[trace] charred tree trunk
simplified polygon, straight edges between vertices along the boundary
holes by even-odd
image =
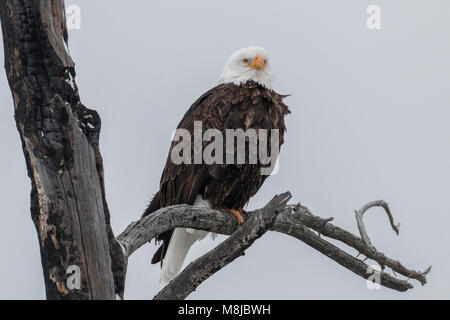
[[[31,214],[38,234],[47,299],[114,299],[114,289],[113,268],[118,279],[123,274],[115,262],[120,249],[111,230],[104,189],[102,160],[98,146],[100,119],[97,113],[81,104],[76,85],[74,63],[67,51],[67,35],[64,4],[64,0],[1,0],[0,13],[4,43],[6,72],[13,97],[15,117],[31,182]]]

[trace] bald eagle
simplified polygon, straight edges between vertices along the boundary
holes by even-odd
[[[240,50],[232,54],[224,68],[218,85],[205,93],[189,108],[177,128],[193,133],[195,121],[201,121],[202,130],[215,129],[223,133],[228,129],[257,130],[264,129],[269,130],[278,129],[279,147],[284,143],[285,124],[284,117],[291,112],[283,101],[284,96],[273,91],[272,84],[274,77],[266,50],[260,47],[251,46]],[[255,163],[249,162],[247,149],[244,163],[229,163],[225,162],[209,164],[197,164],[192,161],[175,164],[171,156],[173,150],[177,142],[173,140],[160,182],[160,189],[154,196],[144,214],[146,216],[163,207],[179,204],[186,204],[217,209],[231,213],[236,217],[238,223],[242,223],[242,209],[261,187],[268,175],[261,174],[262,164],[259,160]],[[162,262],[161,281],[167,282],[174,278],[180,270],[189,249],[195,242],[204,238],[208,232],[199,230],[178,228],[159,235],[155,241],[163,243],[153,256],[152,263]],[[265,143],[270,151],[269,140],[259,140],[258,144]],[[190,161],[195,157],[192,153]]]

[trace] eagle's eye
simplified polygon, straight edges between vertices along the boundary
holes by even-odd
[[[245,64],[248,64],[249,60],[246,58],[245,58],[241,61]]]

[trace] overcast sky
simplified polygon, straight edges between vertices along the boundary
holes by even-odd
[[[290,190],[294,200],[306,205],[317,215],[335,218],[335,224],[357,233],[354,211],[368,201],[383,199],[389,202],[396,221],[401,223],[400,237],[391,230],[386,217],[380,209],[369,211],[366,220],[371,239],[379,250],[412,268],[423,270],[432,263],[433,267],[426,287],[412,280],[415,288],[405,294],[388,289],[368,290],[365,281],[298,240],[276,233],[268,233],[248,250],[246,254],[202,284],[190,299],[260,298],[279,299],[337,298],[385,299],[450,298],[450,196],[450,82],[449,1],[314,0],[306,1],[172,1],[66,0],[66,5],[78,5],[81,9],[81,30],[70,30],[70,52],[76,64],[78,86],[84,104],[99,111],[103,122],[101,145],[105,167],[107,197],[116,235],[141,215],[158,185],[167,154],[170,135],[190,105],[205,91],[216,85],[223,65],[234,50],[250,45],[262,45],[269,51],[272,66],[277,76],[274,85],[276,92],[293,95],[285,100],[293,112],[287,119],[288,130],[282,150],[278,174],[269,178],[259,192],[250,202],[248,209],[262,207],[274,194]],[[14,121],[11,94],[4,73],[0,77],[0,121],[2,222],[0,226],[0,298],[44,299],[45,295],[37,236],[29,212],[30,185]],[[159,291],[159,266],[149,264],[156,247],[152,244],[139,249],[130,259],[127,276],[126,299],[150,299]],[[381,30],[369,30],[366,25],[368,5],[381,7]],[[222,237],[213,242],[210,238],[194,246],[188,256],[188,262],[216,245]],[[2,47],[0,61],[4,60]]]

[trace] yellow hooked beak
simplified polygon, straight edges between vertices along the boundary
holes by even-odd
[[[257,55],[254,59],[253,63],[250,66],[250,68],[257,70],[263,71],[264,70],[264,66],[265,64],[264,60],[261,56]]]

